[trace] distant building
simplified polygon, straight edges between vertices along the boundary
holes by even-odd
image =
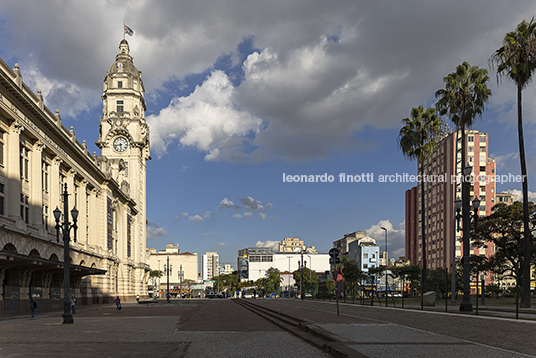
[[[166,246],[165,250],[157,250],[153,248],[148,248],[147,250],[146,261],[152,270],[156,270],[160,271],[164,274],[155,286],[152,281],[148,283],[154,290],[159,291],[167,288],[167,276],[164,270],[164,265],[167,265],[169,257],[169,262],[171,270],[169,278],[170,288],[175,289],[182,285],[184,289],[186,287],[185,282],[197,283],[198,273],[198,257],[197,253],[193,253],[187,252],[181,253],[178,244],[168,243]]]
[[[211,280],[214,277],[219,275],[219,269],[218,271],[219,263],[219,256],[217,252],[207,252],[202,255],[202,277],[203,281]]]
[[[496,204],[500,203],[504,203],[508,205],[510,205],[516,201],[517,201],[517,195],[510,193],[505,192],[503,193],[497,193],[495,199],[496,199],[495,202]]]
[[[293,281],[292,277],[292,272],[300,268],[302,258],[304,267],[308,268],[315,272],[324,272],[329,270],[329,254],[302,253],[274,253],[271,248],[262,248],[256,247],[243,249],[238,251],[238,265],[240,269],[240,276],[242,280],[248,280],[255,281],[266,276],[266,271],[272,267],[278,269],[282,277],[287,283]],[[286,272],[287,277],[281,272]]]
[[[349,244],[352,242],[358,241],[366,236],[366,233],[363,231],[355,231],[355,232],[344,234],[344,237],[333,242],[333,247],[338,249],[340,254],[343,255],[347,254],[349,251]]]

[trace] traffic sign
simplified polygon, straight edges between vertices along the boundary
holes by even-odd
[[[339,250],[337,248],[333,248],[329,250],[329,255],[332,256],[338,256],[339,254]]]

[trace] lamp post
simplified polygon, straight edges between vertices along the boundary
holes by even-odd
[[[470,283],[471,279],[470,274],[470,220],[471,220],[469,191],[470,187],[470,178],[473,168],[467,164],[462,171],[464,175],[462,185],[462,225],[463,235],[462,239],[463,245],[463,300],[460,304],[459,310],[465,312],[472,312],[472,304],[470,300]]]
[[[303,249],[301,252],[301,272],[300,277],[301,275],[300,282],[300,293],[302,301],[304,299],[303,286],[303,269],[304,265],[303,256]]]
[[[309,286],[309,290],[312,291],[312,258],[311,255],[307,255],[309,258],[310,266],[309,270],[310,276]],[[314,292],[311,292],[311,293],[312,294]]]
[[[169,304],[170,300],[170,294],[169,281],[169,277],[172,273],[172,265],[170,265],[169,260],[169,255],[167,258],[167,264],[164,265],[164,272],[166,273],[167,279],[167,290],[166,295],[167,301]]]
[[[180,294],[180,298],[182,298],[182,281],[184,276],[184,272],[182,270],[182,265],[181,263],[178,275],[179,280]]]
[[[288,298],[290,298],[290,260],[292,256],[287,256],[288,260],[289,258],[288,273],[288,280],[287,284],[288,283],[287,287],[288,291]]]
[[[380,228],[385,231],[385,253],[384,257],[385,261],[385,288],[386,302],[386,306],[387,308],[388,300],[387,293],[388,281],[387,272],[388,260],[387,262],[388,258],[387,249],[388,251],[387,242],[387,229],[383,227]]]
[[[63,324],[70,324],[74,323],[73,317],[71,312],[70,297],[70,263],[69,244],[70,238],[69,233],[72,228],[74,230],[73,241],[76,242],[76,236],[78,211],[75,206],[71,211],[73,222],[71,225],[68,218],[68,201],[67,184],[65,184],[63,194],[64,214],[64,220],[62,224],[60,224],[60,218],[62,213],[57,206],[53,213],[56,224],[57,243],[59,240],[59,234],[61,230],[64,244],[64,313],[62,314],[63,320]]]
[[[477,197],[475,197],[472,202],[473,209],[474,211],[473,215],[474,221],[475,227],[474,225],[475,235],[476,235],[478,220],[479,215],[479,211],[481,200]],[[479,285],[478,264],[477,262],[476,288],[476,293],[477,315],[478,313],[478,305]],[[484,285],[482,285],[482,297],[484,297]]]
[[[462,217],[461,213],[462,201],[458,196],[455,201],[455,215],[454,219],[456,224],[455,225],[455,231],[453,237],[454,237],[453,241],[452,260],[453,260],[452,265],[451,289],[452,291],[451,296],[452,294],[451,301],[452,303],[456,303],[456,259],[455,261],[456,253],[456,232],[460,232],[460,221]]]

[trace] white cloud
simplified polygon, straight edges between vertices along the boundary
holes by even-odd
[[[263,220],[266,219],[266,214],[262,212],[260,213],[259,214],[259,215]]]
[[[511,189],[504,192],[509,193],[516,195],[517,197],[515,200],[522,202],[523,202],[523,194],[522,190],[516,189]],[[528,193],[528,197],[529,201],[534,202],[536,202],[536,192],[533,192],[529,191]]]
[[[247,196],[249,197],[245,197],[239,198],[239,199],[241,203],[244,207],[245,209],[255,211],[264,211],[264,207],[260,204],[263,202],[253,199],[254,198]]]
[[[189,217],[189,221],[204,221],[204,218],[199,215],[196,215]]]
[[[231,217],[236,218],[241,218],[244,216],[240,215],[242,214],[236,213]]]
[[[167,108],[162,109],[158,115],[149,116],[147,120],[151,129],[151,137],[152,149],[158,154],[163,154],[170,143],[177,141],[183,146],[191,146],[207,153],[205,160],[217,161],[221,160],[242,161],[242,142],[249,133],[259,133],[262,120],[244,111],[239,110],[234,102],[234,87],[225,73],[221,71],[214,71],[205,81],[202,85],[198,86],[193,93],[186,97],[175,98]]]
[[[203,215],[204,218],[207,219],[211,217],[211,212],[209,211],[205,211],[205,213]]]
[[[387,231],[387,246],[390,258],[398,259],[405,250],[405,222],[401,222],[396,229],[389,220],[382,220],[377,223],[379,224],[371,225],[366,231],[366,235],[375,239],[380,248],[381,251],[385,251],[385,230],[382,229],[383,226]]]
[[[242,215],[245,217],[251,217],[252,216],[252,212],[246,212]]]
[[[167,235],[167,231],[163,228],[158,226],[157,224],[149,222],[146,226],[146,235],[148,239],[159,239]]]
[[[279,252],[279,246],[280,242],[278,241],[277,241],[268,240],[264,242],[262,241],[258,241],[255,243],[255,247],[265,247],[270,248],[275,252]]]
[[[224,198],[220,203],[218,207],[218,209],[232,209],[236,210],[240,209],[240,207],[239,205],[235,205],[232,201],[227,198]]]

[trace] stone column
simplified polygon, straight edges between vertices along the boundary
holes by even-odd
[[[42,152],[45,145],[39,141],[34,144],[32,152],[30,167],[31,169],[30,178],[30,198],[29,202],[30,206],[30,225],[38,227],[43,227],[42,217],[43,219],[43,197],[42,174]]]
[[[20,166],[20,135],[23,129],[23,125],[17,119],[12,125],[8,136],[7,137],[7,160],[6,171],[7,181],[5,191],[7,193],[6,198],[6,213],[9,217],[21,220],[20,215],[20,199],[21,189]]]

